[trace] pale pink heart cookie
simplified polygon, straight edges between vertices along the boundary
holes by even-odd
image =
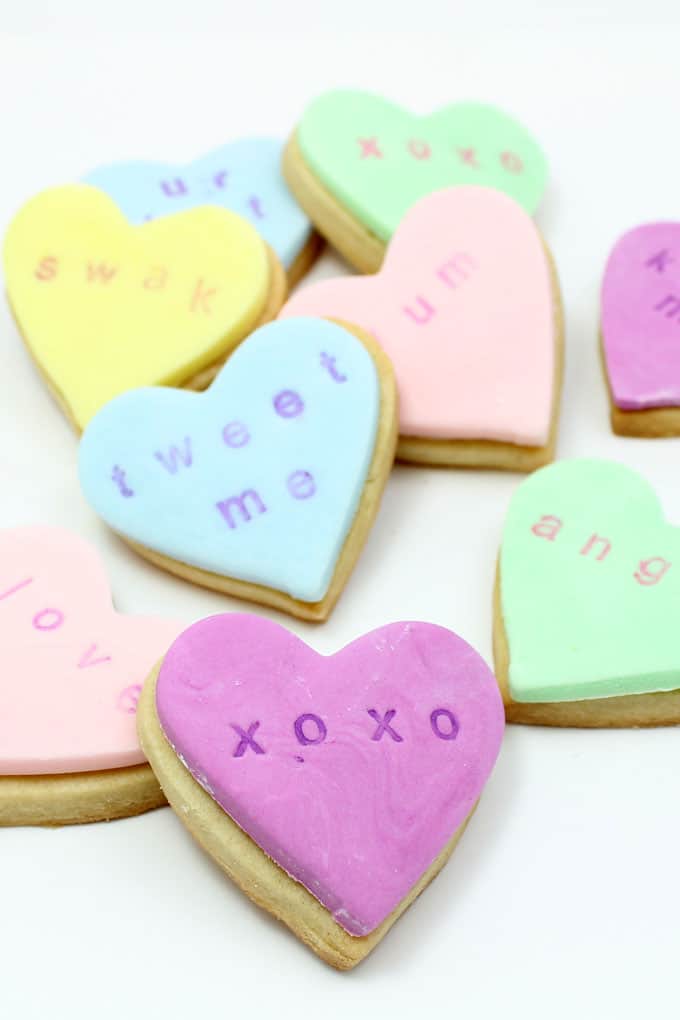
[[[193,625],[176,640],[143,690],[138,720],[143,747],[173,808],[203,846],[251,898],[277,916],[327,961],[343,969],[359,963],[444,864],[475,806],[497,757],[504,727],[503,708],[494,676],[478,654],[462,638],[439,626],[413,622],[393,623],[367,634],[330,657],[321,656],[279,625],[251,615],[223,614]]]
[[[355,323],[374,335],[394,364],[400,396],[400,439],[398,457],[419,462],[530,470],[553,458],[562,368],[562,316],[559,288],[550,255],[532,219],[511,197],[489,188],[467,185],[432,193],[416,203],[402,220],[389,245],[383,266],[375,276],[342,278],[313,284],[298,291],[282,309],[280,316],[313,315]]]
[[[618,434],[656,437],[680,434],[680,223],[663,222],[643,225],[630,230],[617,242],[608,260],[602,285],[601,336],[610,394],[612,427]]]
[[[123,616],[113,611],[107,576],[94,548],[74,534],[58,528],[30,527],[0,531],[0,809],[0,824],[61,823],[130,814],[163,801],[139,744],[135,721],[137,699],[145,676],[183,627],[179,622],[160,618]]]

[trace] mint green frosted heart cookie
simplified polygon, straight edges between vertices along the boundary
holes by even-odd
[[[387,243],[406,211],[422,196],[450,186],[477,184],[496,188],[515,198],[530,214],[534,212],[546,185],[546,164],[544,156],[527,131],[516,121],[493,107],[470,103],[453,104],[427,116],[417,116],[375,95],[353,91],[333,91],[320,96],[306,110],[294,137],[305,165],[337,202],[379,240]],[[309,207],[297,187],[296,192],[309,213]]]
[[[632,708],[631,696],[674,691],[672,706],[667,697],[661,718],[638,718],[637,723],[680,721],[680,530],[665,523],[658,499],[647,482],[623,465],[601,460],[576,460],[558,463],[536,472],[515,491],[507,516],[500,555],[500,607],[508,663],[499,662],[498,628],[496,647],[499,678],[515,708],[516,721],[555,721],[547,718],[522,718],[522,704],[576,702],[592,699],[613,699],[605,725],[635,724],[635,710],[625,722],[612,720],[620,707]],[[565,714],[562,724],[593,724]]]

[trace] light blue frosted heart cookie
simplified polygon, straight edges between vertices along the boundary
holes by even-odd
[[[107,404],[88,425],[80,445],[80,480],[86,498],[109,525],[155,563],[200,584],[274,606],[308,619],[325,619],[343,587],[374,518],[393,459],[396,440],[396,395],[389,362],[369,337],[320,319],[292,319],[263,326],[238,348],[205,394],[155,387],[132,390]]]
[[[247,138],[227,144],[189,164],[179,165],[140,161],[116,163],[96,168],[85,177],[85,181],[109,194],[133,224],[139,224],[158,217],[206,204],[217,204],[236,212],[251,222],[275,252],[286,269],[291,270],[313,240],[311,224],[288,190],[280,172],[282,145],[278,140],[269,138]],[[307,267],[296,274],[297,279]]]
[[[680,723],[680,643],[678,639],[678,615],[680,611],[680,529],[665,522],[659,501],[650,484],[630,469],[612,461],[584,459],[558,462],[535,473],[514,492],[508,512],[501,545],[495,638],[496,672],[503,689],[508,720],[556,725],[613,726]]]

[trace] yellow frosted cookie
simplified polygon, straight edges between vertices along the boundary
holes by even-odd
[[[43,191],[23,206],[8,228],[3,253],[8,297],[20,331],[37,364],[69,419],[80,429],[113,397],[135,387],[158,384],[199,388],[207,384],[230,351],[258,325],[272,318],[285,300],[285,270],[252,226],[230,210],[214,206],[200,207],[132,227],[114,202],[99,190],[87,185],[71,185]]]

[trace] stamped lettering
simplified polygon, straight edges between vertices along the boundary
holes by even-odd
[[[15,584],[5,591],[0,593],[0,601],[9,597],[32,583],[33,583],[33,578],[27,578]]]
[[[83,669],[90,668],[104,663],[111,662],[111,656],[107,655],[97,655],[98,645],[94,642],[85,651],[78,663],[78,668]]]
[[[217,508],[228,525],[229,529],[236,529],[240,523],[250,522],[254,516],[266,513],[267,508],[257,491],[253,489],[246,489],[239,495],[232,496],[217,503]]]
[[[180,464],[190,468],[193,462],[192,450],[190,437],[186,436],[181,446],[171,445],[166,455],[163,451],[155,451],[154,456],[157,461],[163,466],[168,473],[173,475],[177,474]]]
[[[466,165],[477,169],[479,168],[479,164],[477,160],[475,149],[470,147],[464,148],[459,147],[456,151],[461,162]]]
[[[665,318],[675,320],[680,322],[680,296],[673,294],[666,294],[654,307],[655,311],[664,313]]]
[[[421,137],[408,139],[405,143],[402,151],[415,161],[427,161],[434,157],[445,158],[449,155],[441,143]],[[397,156],[400,151],[393,146],[384,147],[377,135],[365,138],[358,138],[358,155],[360,160],[390,158],[390,156]],[[496,158],[503,171],[515,175],[524,173],[524,162],[518,154],[509,150],[496,152]],[[483,169],[476,148],[471,145],[457,145],[453,151],[459,162],[465,166],[475,169]]]
[[[126,472],[118,465],[114,465],[112,471],[111,478],[123,498],[130,498],[134,495],[134,491],[128,485],[126,479]]]
[[[304,747],[316,746],[333,741],[334,735],[344,723],[338,718],[329,720],[312,711],[300,714],[292,721],[292,728],[297,744]],[[239,739],[235,745],[232,754],[232,758],[243,758],[249,752],[259,755],[267,755],[266,742],[267,718],[244,725],[231,722],[231,727]],[[376,727],[367,729],[365,736],[371,743],[402,744],[406,743],[404,736],[397,729],[395,723],[396,709],[380,710],[374,708],[365,710]],[[459,736],[460,725],[456,714],[449,707],[437,706],[426,716],[431,735],[441,741],[453,741]],[[417,735],[412,738],[418,741],[424,738],[425,731],[418,724]],[[305,758],[295,754],[296,761],[303,763]],[[422,720],[416,719],[417,724]]]
[[[136,714],[138,703],[142,688],[142,684],[133,684],[124,689],[120,694],[117,701],[117,706],[120,711],[126,714],[132,715]]]
[[[268,512],[267,503],[259,491],[252,487],[248,487],[239,492],[218,501],[215,506],[231,531],[236,531],[241,525],[249,523]],[[170,444],[167,448],[154,451],[153,457],[168,475],[177,476],[183,468],[191,468],[194,462],[192,438],[186,435],[181,442]],[[290,497],[297,501],[307,501],[317,493],[317,483],[312,472],[301,467],[288,473],[285,477],[285,487]],[[299,418],[306,408],[301,393],[291,389],[284,389],[276,393],[272,400],[272,406],[276,416],[285,420]],[[221,434],[224,445],[232,449],[238,449],[250,443],[251,437],[248,424],[235,419],[224,426]],[[339,384],[346,383],[348,378],[338,367],[336,356],[323,351],[320,356],[320,364],[334,382]],[[111,479],[122,497],[126,499],[134,497],[134,490],[128,482],[126,470],[119,465],[115,465],[112,470]]]
[[[64,615],[60,610],[51,608],[46,608],[35,614],[32,621],[33,627],[37,630],[54,630],[59,628],[64,621]]]
[[[225,426],[222,432],[222,436],[225,444],[232,448],[239,448],[248,444],[250,440],[250,434],[246,425],[239,421],[232,421]]]
[[[247,750],[251,750],[257,755],[263,755],[266,753],[264,748],[255,740],[254,735],[260,725],[259,721],[252,722],[245,730],[239,725],[232,723],[232,728],[239,737],[239,741],[233,753],[233,758],[240,758],[244,756]]]
[[[368,138],[359,138],[358,142],[360,149],[360,158],[364,159],[372,157],[382,159],[383,155],[378,147],[377,138],[373,137]]]
[[[304,405],[302,400],[296,392],[289,390],[285,390],[280,392],[274,397],[273,404],[277,414],[281,417],[286,418],[291,418],[299,416],[304,411]]]
[[[471,277],[479,269],[478,264],[472,255],[467,252],[457,253],[437,267],[432,274],[437,288],[432,290],[426,297],[423,293],[415,295],[411,303],[402,307],[403,313],[416,325],[423,326],[431,322],[439,311],[446,312],[448,296],[441,292],[441,286],[445,287],[447,291],[455,291]]]
[[[321,352],[321,365],[328,373],[334,382],[341,383],[346,382],[348,377],[340,371],[336,364],[337,358],[325,352]]]
[[[176,197],[186,194],[187,190],[185,182],[180,178],[174,178],[172,181],[160,181],[160,187],[164,195],[169,198]]]
[[[613,542],[606,536],[594,530],[590,535],[582,536],[585,540],[574,550],[577,556],[606,566],[614,549]],[[654,556],[639,561],[631,576],[640,585],[644,587],[656,586],[666,575],[672,566],[671,561],[661,556]],[[530,532],[538,538],[546,542],[555,543],[565,528],[564,539],[576,538],[563,519],[555,515],[547,514],[539,517],[530,527]]]
[[[327,733],[327,727],[321,717],[313,713],[304,713],[295,720],[294,727],[295,734],[299,743],[304,746],[320,744],[326,739]]]
[[[139,288],[141,292],[153,296],[166,293],[175,295],[177,288],[173,283],[170,271],[166,266],[153,265],[135,269],[133,277],[125,266],[111,263],[104,259],[85,259],[82,264],[82,282],[89,291],[98,291],[106,292],[117,287],[121,281]],[[192,288],[182,283],[187,310],[194,316],[212,316],[214,309],[214,303],[219,296],[219,288],[202,275],[195,278]],[[32,275],[42,283],[51,283],[62,278],[60,261],[55,255],[39,258]],[[67,281],[64,273],[64,286],[73,287],[73,279]]]
[[[453,713],[447,708],[437,708],[430,714],[430,722],[433,733],[440,739],[449,741],[457,738],[459,731],[459,724],[457,719]]]
[[[664,273],[668,265],[675,261],[668,248],[664,248],[650,256],[644,263],[646,267],[654,269],[659,273]]]
[[[66,613],[60,608],[56,606],[44,606],[37,609],[29,604],[31,597],[31,587],[37,579],[31,576],[19,579],[0,592],[0,603],[18,598],[22,599],[22,603],[26,608],[26,618],[30,620],[32,629],[42,635],[58,632],[68,623]],[[73,664],[76,669],[81,670],[90,669],[112,661],[111,655],[101,652],[98,642],[91,642],[84,647],[82,651],[75,659]],[[2,609],[0,604],[0,614]]]
[[[374,741],[381,741],[383,734],[387,734],[394,742],[401,742],[404,738],[390,725],[396,714],[396,709],[389,709],[382,715],[375,709],[367,709],[368,713],[377,724],[377,727],[371,738]]]

